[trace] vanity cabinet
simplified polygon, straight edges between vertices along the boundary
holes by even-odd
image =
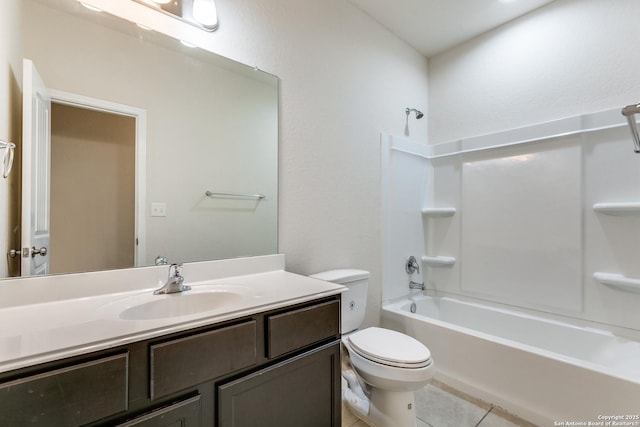
[[[0,374],[0,426],[139,426],[144,427],[285,426],[340,426],[340,295],[329,297],[141,341],[99,352],[47,363]]]

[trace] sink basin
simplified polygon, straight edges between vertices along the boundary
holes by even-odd
[[[122,309],[118,315],[120,319],[129,320],[149,320],[184,316],[231,307],[248,297],[247,288],[239,286],[210,286],[203,289],[163,295],[154,295],[146,294],[124,299],[120,303]]]

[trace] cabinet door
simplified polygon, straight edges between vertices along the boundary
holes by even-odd
[[[158,409],[148,414],[139,417],[117,426],[119,427],[201,427],[201,414],[200,397],[199,395],[163,408]]]
[[[218,427],[314,427],[341,426],[340,379],[340,345],[338,341],[254,373],[219,387],[218,402]]]

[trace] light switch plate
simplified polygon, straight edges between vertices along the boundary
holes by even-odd
[[[151,216],[154,217],[166,217],[166,203],[162,202],[152,202],[151,205]]]

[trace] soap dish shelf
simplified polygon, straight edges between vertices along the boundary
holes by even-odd
[[[622,203],[597,203],[593,205],[593,210],[596,212],[605,214],[609,215],[620,216],[640,216],[640,202],[626,202]]]
[[[422,256],[422,262],[426,265],[430,267],[450,267],[454,265],[456,261],[455,257],[441,256]]]
[[[439,208],[426,208],[422,209],[422,213],[424,217],[431,218],[449,217],[453,216],[456,212],[456,207],[441,207]]]
[[[619,274],[597,272],[592,275],[597,281],[604,285],[621,290],[627,291],[629,292],[640,293],[640,279],[626,277],[626,276]]]

